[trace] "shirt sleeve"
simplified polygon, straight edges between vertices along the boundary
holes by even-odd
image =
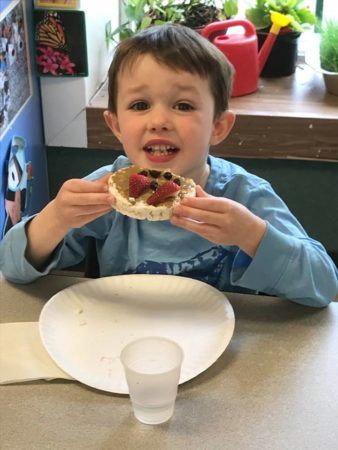
[[[301,225],[289,210],[283,201],[274,192],[268,183],[263,182],[255,188],[249,188],[247,194],[243,196],[242,201],[252,211],[266,221],[267,225],[266,231],[254,257],[245,257],[240,249],[234,259],[230,282],[235,285],[282,297],[287,298],[300,304],[315,307],[324,307],[334,300],[338,290],[338,270],[321,243],[309,237]]]
[[[49,260],[47,265],[40,271],[29,263],[25,256],[27,241],[25,227],[28,221],[20,222],[7,232],[0,244],[0,270],[3,276],[10,281],[17,283],[23,284],[31,282],[47,274],[52,270],[56,268],[58,260],[58,254],[61,252],[59,248],[55,249]],[[30,221],[34,216],[29,219]]]
[[[47,275],[51,270],[69,267],[82,261],[86,257],[87,243],[88,238],[94,234],[90,227],[83,227],[82,230],[70,230],[63,241],[58,245],[50,256],[46,265],[40,270],[38,270],[28,262],[25,256],[27,241],[25,226],[35,216],[31,216],[27,220],[19,222],[7,232],[0,243],[0,271],[5,278],[13,282],[24,284],[34,281],[42,276]],[[100,168],[86,177],[87,180],[95,180],[103,176],[109,172],[129,164],[129,160],[123,156],[119,156],[112,165],[108,165]]]

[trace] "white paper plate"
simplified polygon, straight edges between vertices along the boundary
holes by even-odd
[[[137,338],[147,336],[163,336],[176,341],[184,350],[184,360],[181,373],[180,384],[189,380],[207,369],[223,353],[233,334],[235,321],[232,306],[223,294],[207,284],[191,279],[167,275],[123,275],[92,280],[74,285],[54,295],[45,305],[40,315],[39,326],[41,338],[46,350],[59,367],[78,381],[95,388],[116,393],[128,393],[128,389],[119,355],[123,347],[129,342]]]

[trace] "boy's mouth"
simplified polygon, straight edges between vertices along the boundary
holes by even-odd
[[[178,148],[174,146],[170,145],[159,144],[155,144],[153,145],[147,145],[143,147],[144,151],[151,154],[155,155],[164,156],[172,154],[177,152]]]
[[[166,164],[173,160],[180,149],[170,140],[166,140],[160,138],[148,140],[143,147],[143,149],[146,154],[147,159],[152,163],[157,164]]]

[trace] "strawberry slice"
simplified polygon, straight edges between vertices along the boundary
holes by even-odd
[[[149,188],[151,181],[148,177],[140,174],[134,173],[136,174],[131,174],[129,180],[129,196],[134,198],[138,198],[147,188]]]
[[[168,181],[163,184],[159,186],[155,192],[147,199],[147,204],[151,205],[155,205],[165,199],[176,195],[176,194],[180,189],[180,188],[175,182],[171,181]]]

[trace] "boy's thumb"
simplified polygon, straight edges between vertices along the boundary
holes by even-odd
[[[204,191],[200,185],[196,185],[196,197],[200,197],[205,198],[209,197],[209,194],[208,194]]]

